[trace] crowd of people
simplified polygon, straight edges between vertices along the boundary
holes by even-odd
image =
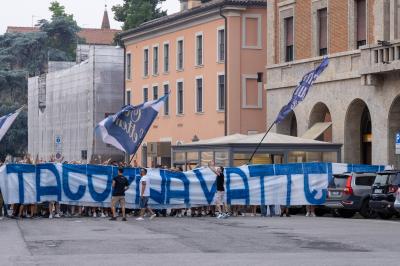
[[[210,216],[219,219],[226,219],[232,216],[244,216],[250,212],[250,216],[257,216],[259,212],[261,216],[268,217],[272,217],[276,215],[290,217],[288,206],[271,205],[253,206],[229,205],[224,201],[225,195],[224,167],[220,166],[216,166],[209,163],[208,167],[215,173],[217,190],[214,199],[214,204],[206,206],[199,206],[188,208],[156,209],[152,210],[148,204],[150,193],[150,178],[148,177],[146,168],[141,168],[140,173],[141,177],[139,185],[140,200],[139,203],[139,209],[129,209],[125,207],[125,192],[129,186],[128,180],[123,174],[123,168],[127,166],[127,163],[112,161],[110,159],[100,164],[114,166],[118,166],[118,175],[112,179],[112,195],[110,208],[103,207],[83,206],[65,204],[61,204],[57,202],[44,202],[36,204],[13,204],[9,205],[5,204],[0,189],[0,221],[5,217],[14,219],[31,218],[29,219],[42,218],[82,217],[107,218],[111,220],[117,220],[117,217],[121,216],[123,221],[127,221],[127,217],[136,217],[136,221],[143,221],[147,215],[150,220],[156,217],[165,217],[170,216],[179,218],[186,217],[199,217]],[[36,164],[45,162],[42,160],[33,160],[28,156],[17,163]],[[62,162],[66,164],[81,164],[81,162],[68,162],[52,157],[49,162]],[[306,216],[315,217],[314,206],[307,206],[307,211]],[[183,171],[182,167],[175,169],[169,169],[175,171]],[[93,162],[99,165],[100,158]],[[134,161],[134,168],[139,166]]]

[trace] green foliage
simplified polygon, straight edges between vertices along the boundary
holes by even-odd
[[[80,39],[77,34],[80,30],[76,22],[68,17],[63,16],[61,17],[54,17],[51,22],[44,20],[39,20],[40,29],[47,34],[47,45],[49,48],[49,61],[74,61],[76,53],[76,46]]]
[[[166,15],[166,11],[162,10],[159,5],[166,0],[124,0],[124,3],[121,5],[116,5],[111,8],[114,13],[114,18],[118,21],[123,22],[123,30],[127,30],[138,26],[144,22],[161,17]]]
[[[17,69],[24,69],[28,72],[30,76],[34,76],[37,73],[43,72],[46,66],[47,52],[46,44],[47,40],[47,35],[41,31],[36,33],[13,33],[0,35],[0,69],[6,70]]]
[[[71,14],[66,14],[65,11],[65,7],[61,5],[58,1],[54,1],[50,3],[50,5],[49,9],[52,13],[52,20],[53,20],[58,17],[67,17],[72,20],[73,20],[73,15]]]

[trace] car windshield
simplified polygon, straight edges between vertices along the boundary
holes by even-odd
[[[400,173],[396,173],[398,174],[378,174],[376,177],[374,184],[378,184],[382,185],[391,184],[399,185],[400,183]]]
[[[344,188],[346,185],[347,180],[348,176],[344,175],[337,175],[336,177],[335,175],[329,185],[330,188]]]

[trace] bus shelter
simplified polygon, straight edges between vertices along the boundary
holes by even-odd
[[[338,144],[296,137],[274,133],[268,133],[250,163],[249,159],[264,135],[264,134],[247,135],[237,134],[205,140],[179,145],[172,146],[172,165],[175,167],[181,167],[185,170],[190,170],[200,166],[205,166],[209,162],[214,161],[216,165],[220,165],[225,167],[232,166],[240,166],[246,164],[273,164],[290,163],[313,162],[341,162],[341,150],[342,144]]]

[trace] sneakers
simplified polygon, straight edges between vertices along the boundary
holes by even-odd
[[[94,218],[98,217],[97,216],[96,212],[93,212],[93,216],[92,214],[93,218]]]
[[[306,214],[306,217],[310,217],[311,215],[310,211],[309,213],[308,211]]]
[[[51,213],[48,218],[51,219],[53,219],[53,215]]]
[[[136,218],[136,221],[143,221],[145,219],[143,217],[140,217]]]
[[[218,213],[217,219],[223,219],[224,217],[224,216],[221,212],[219,215]]]
[[[101,218],[106,218],[107,216],[103,213],[101,213]]]
[[[124,217],[123,216],[122,221],[126,221],[128,220]]]
[[[152,214],[154,215],[151,215],[149,219],[151,220],[155,218],[156,216],[156,214]]]
[[[58,213],[54,215],[54,218],[60,218],[60,213],[59,215]]]
[[[311,213],[310,217],[311,216],[312,217],[316,217],[315,213]]]
[[[116,217],[112,217],[108,220],[115,221],[118,219]]]

